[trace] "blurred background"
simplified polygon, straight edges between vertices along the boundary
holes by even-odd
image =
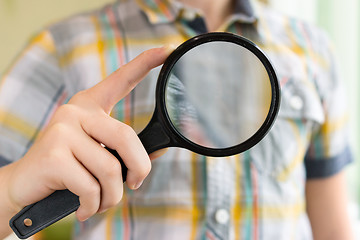
[[[326,30],[328,34],[334,43],[341,74],[343,78],[347,88],[349,99],[350,116],[351,120],[350,132],[352,148],[354,152],[356,160],[359,159],[360,153],[359,147],[360,135],[359,129],[360,115],[360,111],[359,107],[360,99],[357,94],[360,90],[359,76],[360,56],[360,2],[357,0],[346,0],[342,1],[334,0],[262,0],[284,14],[294,16],[312,23]],[[51,23],[56,22],[73,14],[98,8],[107,3],[113,2],[115,0],[63,0],[59,1],[49,0],[0,0],[0,76],[1,76],[30,38],[36,33]],[[360,228],[360,217],[359,213],[360,199],[360,179],[358,175],[360,168],[358,160],[347,169],[348,183],[348,190],[350,194],[349,206],[343,206],[348,208],[352,218],[355,230]],[[38,236],[37,239],[67,239],[71,230],[71,216]],[[360,233],[358,229],[356,235],[360,240]]]

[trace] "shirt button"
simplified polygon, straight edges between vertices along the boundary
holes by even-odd
[[[197,14],[195,11],[188,10],[183,12],[183,16],[182,16],[185,20],[189,21],[193,21],[196,17],[196,13]]]
[[[301,97],[299,96],[293,96],[292,98],[291,96],[290,103],[291,107],[296,110],[299,110],[303,108],[303,101]]]
[[[215,219],[217,223],[222,224],[226,224],[229,220],[229,212],[225,209],[218,209],[215,214]]]

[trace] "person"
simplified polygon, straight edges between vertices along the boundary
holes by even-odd
[[[137,1],[123,0],[106,6],[102,9],[70,18],[47,28],[34,39],[1,82],[0,103],[0,160],[4,166],[0,170],[0,192],[1,236],[9,233],[5,226],[10,217],[23,207],[42,198],[57,189],[67,188],[80,196],[80,207],[76,213],[78,220],[74,234],[76,239],[316,239],[353,239],[345,206],[347,202],[343,167],[352,161],[346,134],[347,115],[342,85],[336,70],[330,42],[322,31],[299,20],[281,15],[264,5],[246,0],[189,0]],[[171,148],[163,155],[150,163],[149,159],[136,136],[129,126],[138,132],[146,125],[153,111],[156,79],[159,69],[154,69],[127,95],[148,70],[161,64],[169,53],[163,48],[148,51],[139,57],[135,57],[147,49],[171,43],[176,45],[195,35],[211,31],[227,31],[244,36],[259,45],[270,58],[277,72],[282,91],[282,102],[278,117],[272,129],[260,143],[244,153],[229,158],[209,158],[178,148]],[[119,163],[101,147],[100,142],[117,150],[129,169],[123,195]],[[111,110],[112,117],[122,122],[107,117]]]

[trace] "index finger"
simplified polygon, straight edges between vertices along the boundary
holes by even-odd
[[[115,104],[128,94],[144,77],[148,74],[150,70],[162,64],[174,48],[170,45],[164,47],[158,48],[154,48],[146,51],[137,56],[137,57],[114,72],[105,79],[93,87],[87,90],[87,92],[100,106],[106,113],[109,113]]]

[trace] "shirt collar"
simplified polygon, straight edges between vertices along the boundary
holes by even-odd
[[[233,17],[241,22],[248,23],[255,23],[257,19],[255,11],[253,5],[252,0],[235,0],[234,14]]]
[[[185,7],[181,2],[174,0],[162,0],[158,1],[154,0],[136,0],[136,2],[145,14],[150,22],[150,23],[154,24],[163,23],[167,23],[175,21],[184,10],[189,11],[195,11]],[[234,13],[231,18],[231,21],[239,21],[245,23],[256,23],[257,19],[252,3],[252,0],[235,0]]]

